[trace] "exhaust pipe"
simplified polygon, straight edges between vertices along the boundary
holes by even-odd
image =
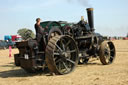
[[[89,25],[91,29],[91,31],[94,31],[94,25],[93,12],[93,8],[87,8],[88,21]]]

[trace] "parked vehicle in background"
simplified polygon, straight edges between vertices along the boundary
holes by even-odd
[[[8,41],[12,39],[10,35],[5,35],[4,37],[4,41]]]
[[[4,38],[5,41],[9,41],[9,40],[13,42],[18,42],[22,41],[22,37],[18,35],[5,35]]]
[[[18,42],[22,41],[22,37],[18,35],[13,35],[12,34],[11,39],[13,42]]]
[[[15,42],[13,42],[10,40],[11,41],[6,40],[8,41],[0,40],[0,49],[8,49],[10,45],[12,48],[15,48]]]
[[[6,41],[0,40],[0,49],[6,49],[7,47],[7,43],[4,42]]]
[[[10,40],[10,41],[5,42],[7,43],[7,47],[12,46],[10,47],[15,48],[17,46],[15,45],[16,43]]]
[[[15,43],[18,42],[20,42],[22,40],[21,36],[17,35],[5,35],[4,38],[4,40],[0,40],[0,49],[8,49],[10,45],[11,46],[13,47],[11,48],[15,48],[16,47]]]
[[[128,37],[123,37],[123,40],[128,40]]]

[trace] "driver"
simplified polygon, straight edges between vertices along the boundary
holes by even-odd
[[[45,50],[45,46],[44,39],[43,39],[45,34],[44,30],[46,29],[41,27],[43,26],[40,25],[41,20],[42,19],[38,18],[37,17],[35,27],[36,35],[36,39],[38,43],[39,50]]]
[[[37,42],[40,42],[42,37],[43,37],[44,33],[44,28],[42,28],[42,26],[40,24],[41,19],[39,17],[38,19],[37,17],[35,26],[36,36]]]

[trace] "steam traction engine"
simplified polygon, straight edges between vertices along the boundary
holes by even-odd
[[[107,65],[112,63],[115,57],[115,48],[114,44],[110,41],[103,40],[103,35],[102,37],[99,33],[95,33],[94,31],[93,12],[93,8],[89,8],[87,9],[88,19],[88,23],[82,20],[78,23],[76,24],[64,22],[60,21],[60,22],[51,21],[43,22],[42,21],[41,26],[45,28],[47,25],[48,29],[44,31],[47,33],[44,35],[43,36],[43,41],[39,43],[38,44],[36,39],[32,39],[27,41],[19,42],[16,43],[16,45],[19,50],[19,54],[15,54],[14,56],[15,58],[15,62],[16,66],[20,66],[21,67],[28,72],[38,72],[36,71],[41,70],[44,68],[48,67],[49,70],[54,73],[59,74],[67,74],[73,71],[75,67],[76,67],[78,63],[81,64],[87,63],[90,58],[91,57],[95,58],[99,58],[101,62],[103,65]],[[43,48],[45,49],[40,49]]]

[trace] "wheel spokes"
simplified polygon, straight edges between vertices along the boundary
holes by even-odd
[[[59,62],[58,65],[58,69],[61,70],[61,62]]]
[[[69,69],[67,65],[63,62],[62,62],[66,70],[69,71]]]
[[[60,58],[56,60],[56,63],[61,62],[61,59]]]
[[[114,48],[109,51],[114,52],[115,49]]]
[[[62,52],[63,51],[56,43],[56,47]]]
[[[71,70],[70,69],[62,59],[58,59],[56,62],[56,63],[58,66],[56,67],[60,70],[59,71],[63,72],[63,73],[67,71],[67,72]]]
[[[69,53],[73,53],[77,51],[75,50],[72,50],[68,51],[65,52]]]
[[[75,61],[71,60],[72,59],[67,58],[64,56],[59,56],[59,59],[55,61],[57,62],[61,61],[64,62],[65,61],[66,62],[67,61],[73,64],[75,64]]]
[[[54,55],[58,55],[59,57],[60,53],[54,52]]]
[[[66,43],[65,48],[67,48],[67,47],[71,42],[71,40],[70,40]]]
[[[110,55],[110,59],[113,59],[115,57],[111,56]]]
[[[62,48],[65,52],[65,46],[63,40],[61,38],[60,42],[62,46]]]
[[[75,64],[75,62],[73,60],[67,59],[66,60],[73,64]]]
[[[113,61],[114,57],[113,58],[113,53],[115,50],[115,48],[111,48],[110,45],[110,44],[105,45],[108,46],[104,49],[107,50],[106,59],[108,63],[111,63]],[[105,52],[106,52],[106,51],[105,50]]]

